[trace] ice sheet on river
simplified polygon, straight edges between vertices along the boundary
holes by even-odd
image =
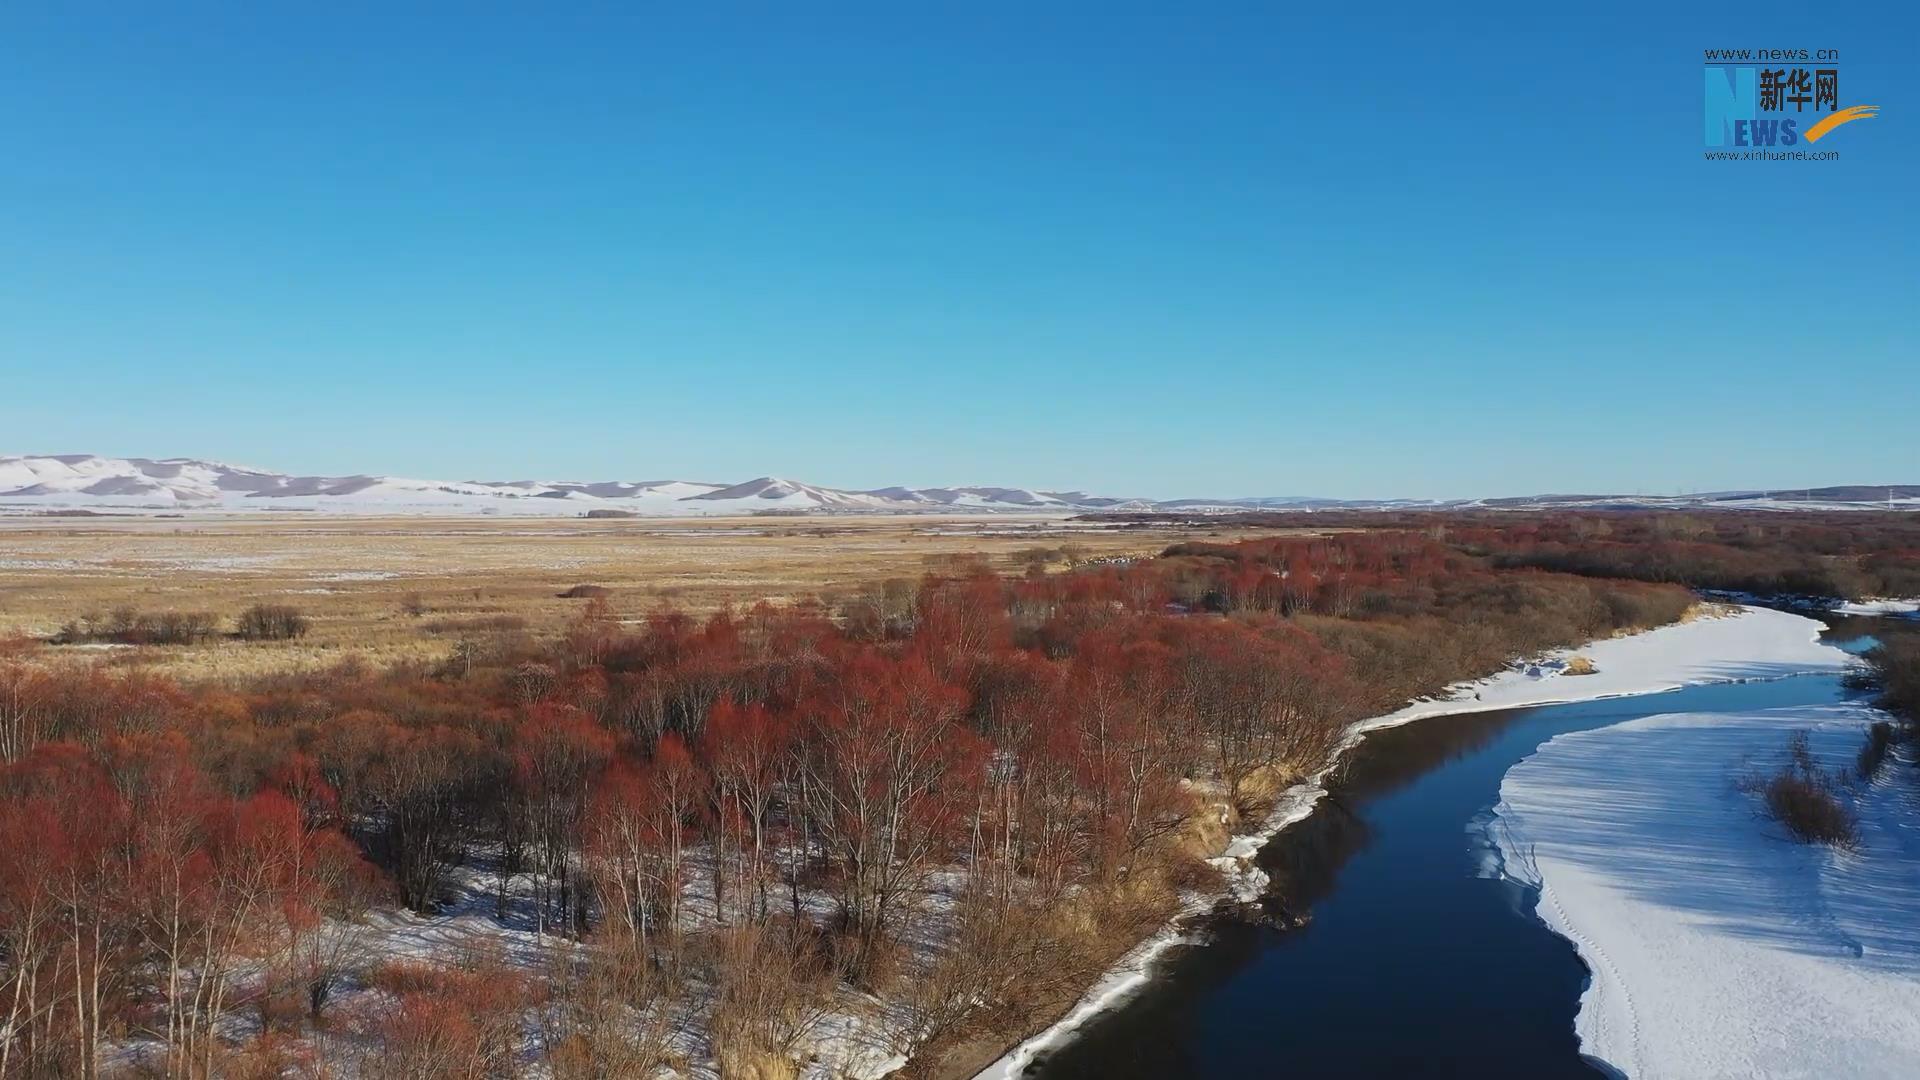
[[[1814,753],[1830,766],[1851,765],[1874,711],[1854,703],[1733,713],[1659,715],[1556,737],[1506,774],[1492,830],[1511,877],[1542,884],[1537,912],[1550,928],[1572,941],[1592,974],[1575,1026],[1583,1051],[1634,1077],[1909,1077],[1920,1074],[1920,777],[1910,762],[1890,761],[1858,796],[1862,844],[1854,854],[1794,842],[1761,814],[1758,795],[1740,789],[1740,781],[1780,767],[1791,732],[1806,730]]]

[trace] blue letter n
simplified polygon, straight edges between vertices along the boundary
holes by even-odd
[[[1721,71],[1709,66],[1705,71],[1705,143],[1709,146],[1727,145],[1731,123],[1736,119],[1751,120],[1756,116],[1756,68],[1732,68]]]

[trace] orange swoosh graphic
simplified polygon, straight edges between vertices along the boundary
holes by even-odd
[[[1816,123],[1804,133],[1803,137],[1807,143],[1815,143],[1839,126],[1857,119],[1872,118],[1877,114],[1879,106],[1868,105],[1850,107],[1834,113]]]

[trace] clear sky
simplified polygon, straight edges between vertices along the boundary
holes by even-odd
[[[569,15],[314,5],[300,15],[222,7],[13,3],[0,7],[0,451],[211,457],[302,473],[383,472],[448,479],[742,479],[770,473],[833,486],[1004,483],[1162,497],[1259,495],[1440,496],[1920,481],[1920,240],[1916,5],[1735,5],[1689,14],[1678,4],[1586,15],[1445,5],[1398,17],[1375,5],[1134,6],[990,3],[615,7]],[[1840,48],[1842,102],[1884,109],[1829,136],[1840,162],[1706,162],[1702,153],[1702,49],[1763,46]]]

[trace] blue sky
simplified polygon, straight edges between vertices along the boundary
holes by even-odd
[[[76,11],[37,3],[0,9],[0,451],[209,456],[298,472],[378,471],[443,478],[738,479],[770,473],[836,486],[994,482],[1154,496],[1292,494],[1439,496],[1920,481],[1917,304],[1915,7],[1728,6],[1715,12],[1532,13],[1283,15],[1278,6],[989,4],[856,7],[847,4],[522,13],[244,12],[241,6]],[[1881,104],[1883,115],[1834,132],[1838,163],[1705,162],[1700,151],[1704,47],[1839,47],[1842,104]]]

